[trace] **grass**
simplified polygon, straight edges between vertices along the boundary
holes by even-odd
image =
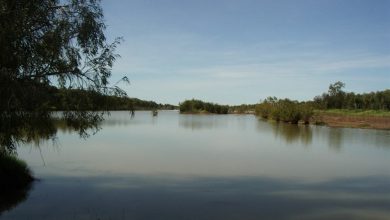
[[[366,110],[356,110],[334,109],[328,110],[316,110],[311,120],[312,124],[322,124],[327,125],[333,127],[339,127],[362,128],[379,129],[390,130],[390,111]]]
[[[0,179],[1,179],[0,183],[0,187],[13,188],[13,189],[23,187],[27,185],[32,182],[34,178],[32,177],[31,172],[26,163],[15,156],[12,155],[0,154]]]
[[[390,111],[380,110],[357,110],[339,109],[330,109],[326,110],[315,110],[315,114],[319,115],[324,114],[334,115],[349,116],[369,116],[386,117],[390,117]]]
[[[28,193],[32,186],[32,182],[34,179],[31,175],[31,173],[26,163],[15,156],[2,153],[0,153],[0,214],[5,211],[9,210],[13,208],[23,201],[28,197]]]

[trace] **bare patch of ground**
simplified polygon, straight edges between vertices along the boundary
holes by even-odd
[[[332,113],[318,113],[313,116],[312,123],[317,124],[323,124],[327,125],[331,127],[341,127],[360,128],[381,129],[390,130],[390,117],[386,116],[370,116],[364,115],[360,116],[354,115],[349,116],[349,115],[336,114]]]

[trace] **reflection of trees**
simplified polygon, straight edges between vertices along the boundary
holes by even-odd
[[[105,127],[108,126],[118,126],[139,125],[150,124],[155,125],[158,121],[158,117],[152,116],[151,111],[145,110],[146,111],[142,110],[143,111],[128,112],[130,111],[117,111],[110,113],[108,117],[105,117],[104,122],[103,122]],[[160,111],[159,115],[162,112]]]
[[[4,211],[9,210],[27,198],[33,179],[30,172],[24,162],[16,159],[12,160],[8,159],[16,156],[16,148],[19,144],[34,143],[37,147],[43,141],[52,140],[56,139],[57,129],[73,131],[79,133],[80,137],[87,138],[91,132],[97,132],[99,129],[99,125],[103,118],[103,113],[91,112],[81,112],[65,112],[57,114],[32,112],[0,112],[0,185],[0,214]],[[25,166],[27,169],[20,169]]]
[[[299,141],[304,144],[306,145],[311,144],[312,140],[312,136],[313,136],[311,127],[306,125],[301,125],[282,123],[272,123],[272,128],[274,133],[277,137],[279,136],[283,138],[288,144]]]
[[[0,187],[0,216],[5,211],[11,210],[13,208],[19,204],[27,199],[29,192],[33,183],[30,182],[25,185],[16,189],[11,189],[8,187]]]
[[[338,128],[330,128],[328,138],[329,144],[329,148],[337,152],[339,152],[341,149],[343,137],[343,130]]]
[[[340,151],[343,139],[343,133],[341,129],[333,128],[326,128],[326,130],[321,129],[313,131],[313,127],[306,125],[297,125],[284,123],[270,122],[275,136],[278,137],[282,137],[286,142],[290,144],[299,141],[305,145],[308,145],[312,143],[313,136],[313,132],[317,133],[321,135],[325,134],[327,138],[329,148],[335,151]],[[325,128],[324,126],[319,128]]]
[[[219,115],[218,116],[212,115],[180,115],[179,118],[179,126],[189,129],[195,130],[206,129],[210,129],[222,127],[226,126],[227,120],[222,120],[216,117],[224,117]]]
[[[0,28],[0,83],[0,156],[14,153],[19,143],[38,143],[42,140],[52,139],[56,137],[57,129],[54,123],[60,119],[65,121],[66,125],[78,132],[81,137],[87,137],[90,129],[96,131],[104,113],[88,111],[106,109],[106,106],[101,104],[105,96],[125,96],[125,92],[118,87],[116,82],[112,87],[108,80],[111,75],[111,68],[118,55],[114,52],[121,39],[117,39],[112,43],[107,42],[104,32],[105,27],[102,10],[99,1],[83,1],[79,0],[65,1],[1,1],[0,17],[2,22]],[[60,118],[54,118],[51,112],[54,108],[64,110]],[[129,82],[125,76],[121,81]],[[2,184],[6,178],[0,176]],[[12,176],[19,176],[16,171]]]
[[[19,113],[21,114],[2,112],[1,115],[0,138],[0,150],[2,154],[5,154],[14,152],[16,147],[20,142],[24,143],[29,142],[39,142],[39,140],[52,138],[56,132],[53,124],[49,120],[49,115],[41,115],[37,113]]]
[[[390,138],[390,132],[388,129],[387,131],[381,130],[377,130],[376,129],[374,138],[372,138],[375,143],[375,147],[376,146],[389,150],[390,150],[390,146],[389,142]]]
[[[55,114],[29,113],[17,113],[19,114],[3,112],[1,114],[0,137],[0,153],[5,154],[10,154],[15,153],[16,147],[21,143],[33,143],[37,145],[42,141],[53,139],[56,137],[57,129],[66,130],[71,130],[76,132],[83,138],[88,137],[90,133],[93,133],[99,130],[99,125],[103,118],[103,113],[91,112],[67,112]]]

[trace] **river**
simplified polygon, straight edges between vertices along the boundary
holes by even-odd
[[[15,207],[2,213],[0,219],[152,219],[244,219],[390,219],[390,131],[361,129],[335,128],[319,126],[291,125],[260,120],[252,115],[183,115],[175,111],[159,111],[157,118],[147,111],[138,111],[133,118],[128,112],[111,112],[101,126],[101,130],[85,139],[81,138],[70,129],[60,128],[55,141],[40,142],[39,146],[32,144],[21,145],[18,149],[18,156],[25,161],[39,180],[34,183],[26,199]]]

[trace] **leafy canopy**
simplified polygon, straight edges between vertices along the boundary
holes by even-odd
[[[0,71],[2,82],[13,82],[43,85],[53,85],[70,88],[79,88],[93,90],[103,93],[109,93],[124,94],[118,87],[108,87],[108,79],[111,75],[111,67],[118,56],[113,52],[121,39],[116,39],[113,43],[107,44],[104,32],[106,27],[103,21],[103,13],[98,0],[71,0],[67,1],[49,0],[0,0],[0,18],[1,22],[0,29]],[[8,91],[9,98],[13,96],[12,91]],[[14,87],[10,89],[18,89]],[[11,102],[15,100],[7,100]]]
[[[113,43],[108,43],[104,32],[106,28],[103,17],[103,13],[99,0],[0,0],[0,120],[0,143],[5,143],[20,130],[31,125],[27,125],[31,116],[49,117],[51,108],[48,99],[53,87],[87,90],[101,94],[125,96],[125,92],[115,85],[111,87],[108,80],[111,75],[111,70],[114,62],[118,56],[114,52],[121,39],[116,39]],[[70,110],[81,110],[77,102],[62,101],[66,103],[77,103],[64,112],[63,116],[69,123],[79,125],[76,121],[89,122],[97,122],[102,119],[100,113],[89,114]],[[123,80],[129,82],[125,76]]]

